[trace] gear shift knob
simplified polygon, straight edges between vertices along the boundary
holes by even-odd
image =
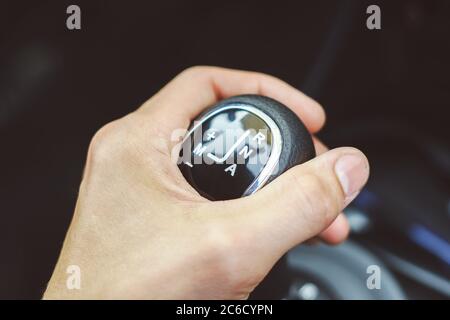
[[[292,111],[279,102],[267,97],[255,95],[242,95],[223,100],[205,111],[193,122],[182,144],[179,156],[179,167],[186,180],[203,196],[211,200],[225,200],[242,197],[252,194],[293,166],[307,161],[316,156],[311,136],[304,125]]]

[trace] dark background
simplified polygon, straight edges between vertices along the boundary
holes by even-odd
[[[322,103],[328,114],[327,127],[319,136],[330,146],[356,145],[368,154],[373,167],[371,181],[381,181],[392,194],[414,184],[415,190],[400,194],[400,204],[407,204],[423,197],[431,201],[410,207],[426,206],[424,220],[443,237],[449,237],[448,192],[448,162],[450,82],[448,78],[450,69],[450,2],[425,0],[385,1],[204,1],[0,1],[0,209],[0,298],[40,298],[52,271],[73,212],[89,139],[102,125],[135,109],[184,68],[194,65],[212,65],[265,72],[281,78],[309,94]],[[82,14],[82,30],[72,32],[66,28],[66,7],[71,4],[80,5]],[[378,4],[382,11],[382,30],[371,31],[366,28],[366,9],[369,4]],[[433,145],[438,165],[423,159],[421,151],[416,151],[417,144],[424,146]],[[436,205],[437,220],[428,221],[429,205]],[[398,168],[416,165],[393,180]],[[432,194],[422,195],[437,187],[441,196],[437,201]]]

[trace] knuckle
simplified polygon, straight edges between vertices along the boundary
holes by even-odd
[[[196,66],[192,66],[187,68],[180,73],[181,76],[186,76],[190,77],[201,76],[208,73],[210,70],[211,72],[212,67],[197,65]]]
[[[104,162],[110,160],[113,156],[118,154],[126,145],[125,129],[120,121],[116,120],[105,125],[97,131],[91,140],[88,151],[88,160],[91,162]]]
[[[91,140],[89,147],[89,153],[94,156],[96,156],[101,151],[103,152],[105,146],[108,142],[112,133],[113,130],[115,130],[114,126],[112,123],[108,123],[102,127],[96,132]]]

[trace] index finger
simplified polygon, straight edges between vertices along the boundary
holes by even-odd
[[[304,123],[310,132],[318,132],[325,122],[325,113],[320,104],[285,82],[270,75],[254,72],[202,66],[189,68],[178,75],[140,108],[144,112],[150,109],[164,117],[169,116],[172,129],[187,128],[192,120],[207,107],[222,99],[236,95],[245,94],[258,94],[267,96],[279,101],[291,109]],[[158,110],[154,110],[157,106]]]

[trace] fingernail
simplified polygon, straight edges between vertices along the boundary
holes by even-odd
[[[335,172],[340,182],[343,191],[345,195],[344,206],[347,206],[358,194],[366,182],[368,178],[369,173],[369,169],[366,160],[362,154],[348,154],[344,155],[338,159],[335,165]]]

